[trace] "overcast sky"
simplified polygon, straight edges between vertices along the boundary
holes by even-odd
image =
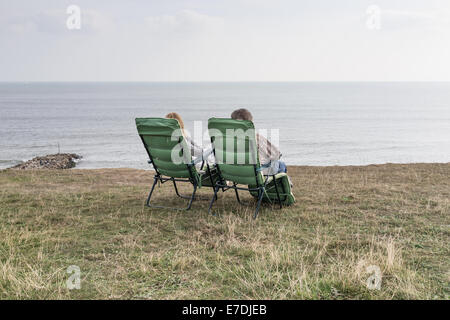
[[[0,81],[405,81],[450,81],[450,1],[446,0],[255,0],[69,0],[0,0]],[[81,10],[81,29],[69,30],[65,24],[69,16],[66,11],[69,5],[77,5]],[[368,9],[372,4],[381,10],[380,19],[376,19],[376,10]]]

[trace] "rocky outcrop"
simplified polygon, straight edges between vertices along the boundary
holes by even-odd
[[[68,169],[72,168],[76,166],[76,160],[83,158],[76,154],[61,153],[61,154],[48,155],[40,157],[36,157],[30,160],[13,167],[12,169],[24,170],[33,169]]]

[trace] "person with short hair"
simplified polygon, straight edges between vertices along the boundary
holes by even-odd
[[[264,174],[274,174],[283,172],[287,174],[287,169],[286,164],[282,161],[280,159],[282,155],[278,148],[263,136],[258,133],[256,133],[257,146],[259,159],[261,164],[264,165],[270,163],[270,167],[262,169]],[[231,115],[231,118],[235,120],[244,120],[253,121],[253,117],[250,111],[244,108],[239,108],[241,109],[234,110]]]

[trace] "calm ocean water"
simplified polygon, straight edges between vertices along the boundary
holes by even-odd
[[[170,111],[180,112],[188,128],[192,129],[194,120],[202,120],[205,131],[208,117],[228,117],[235,107],[245,107],[253,112],[256,128],[278,128],[280,133],[280,148],[288,165],[354,165],[379,163],[450,162],[450,83],[31,83],[2,83],[0,87],[0,168],[5,168],[35,156],[58,152],[58,143],[62,152],[78,153],[84,157],[78,168],[102,168],[121,167],[148,168],[146,153],[136,132],[134,118],[163,116]]]

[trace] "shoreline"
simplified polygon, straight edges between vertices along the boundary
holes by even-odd
[[[446,165],[450,164],[450,161],[446,162],[408,162],[402,163],[398,162],[374,163],[369,164],[341,165],[291,165],[287,164],[288,170],[291,168],[359,168],[375,166],[381,166],[398,165],[402,166],[407,165]],[[74,166],[69,168],[58,169],[48,168],[34,168],[20,169],[23,170],[31,170],[35,171],[44,170],[55,170],[59,171],[64,170],[84,170],[88,171],[99,170],[127,170],[150,171],[154,171],[153,166],[149,165],[148,168],[122,167],[92,167],[88,168],[78,167],[78,164],[83,161],[82,156],[80,160],[75,160]],[[19,163],[10,167],[4,168],[0,168],[0,171],[15,169],[17,170],[16,166],[17,167],[25,164],[31,161],[36,158],[32,158],[32,159]],[[52,155],[41,157],[35,157],[38,158],[42,158],[47,157]]]
[[[291,165],[287,164],[288,171],[289,173],[289,168],[359,168],[370,167],[391,166],[395,166],[434,165],[449,165],[450,161],[448,162],[424,162],[402,163],[392,163],[394,162],[368,164],[360,165]],[[71,170],[87,171],[120,170],[125,170],[148,171],[154,171],[154,168],[151,166],[148,168],[118,167],[109,168],[111,167],[95,168],[82,168],[75,166],[76,167],[65,169],[48,169],[44,168],[32,169],[25,169],[28,170],[38,171],[42,170],[47,171],[64,171]],[[13,166],[8,168],[0,169],[0,170],[7,170],[15,168]]]

